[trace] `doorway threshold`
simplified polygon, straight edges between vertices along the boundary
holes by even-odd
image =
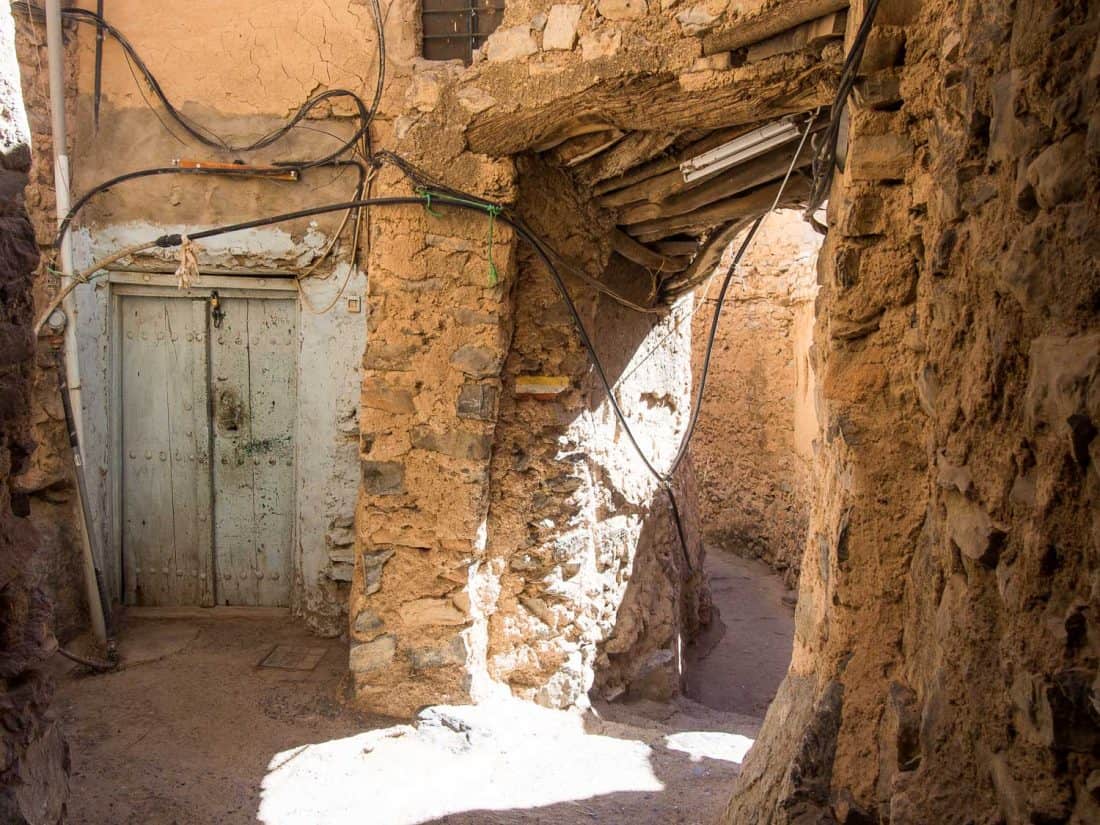
[[[261,619],[266,620],[284,618],[289,618],[291,609],[282,607],[227,606],[202,607],[198,606],[153,607],[130,606],[124,608],[126,617],[141,619]]]

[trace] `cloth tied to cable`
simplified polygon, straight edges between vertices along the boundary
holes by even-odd
[[[200,276],[195,243],[185,234],[181,236],[179,265],[175,273],[178,289],[182,290],[193,286],[198,283]]]

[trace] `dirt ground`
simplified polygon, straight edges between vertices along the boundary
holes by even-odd
[[[58,659],[59,692],[57,704],[72,746],[73,775],[69,814],[71,823],[265,823],[269,825],[328,825],[332,823],[492,825],[540,823],[700,824],[716,821],[767,703],[781,678],[790,650],[790,609],[780,601],[784,588],[765,566],[712,551],[708,566],[726,633],[706,640],[707,655],[695,655],[688,696],[670,704],[640,703],[597,707],[583,715],[547,710],[505,698],[478,708],[434,708],[415,727],[357,713],[345,703],[346,645],[340,641],[317,639],[285,617],[126,618],[120,638],[124,666],[113,674],[91,675]],[[260,666],[273,653],[282,663],[310,669]]]
[[[715,605],[719,611],[719,618],[689,650],[685,695],[713,709],[763,717],[790,663],[794,626],[793,600],[783,601],[790,594],[781,580],[763,561],[742,558],[718,548],[708,547],[705,565]]]

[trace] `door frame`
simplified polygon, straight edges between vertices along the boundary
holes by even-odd
[[[215,290],[229,298],[250,298],[292,300],[299,347],[301,332],[301,308],[296,280],[282,272],[266,275],[255,271],[246,276],[202,274],[198,285],[182,289],[177,287],[175,275],[164,272],[112,270],[107,273],[107,328],[108,332],[107,381],[110,518],[110,562],[114,569],[114,597],[123,605],[125,597],[122,515],[122,472],[124,464],[122,437],[122,379],[121,358],[123,314],[121,310],[122,298],[128,296],[197,299],[208,299]],[[294,471],[293,476],[294,516],[290,549],[291,605],[294,599],[293,584],[297,579],[299,559],[295,549],[298,544],[297,492],[299,467],[298,444],[299,417],[296,404],[294,423]],[[212,458],[209,467],[211,495],[210,530],[214,530],[213,469]],[[295,371],[300,369],[299,357],[295,358]],[[216,581],[212,585],[216,603]],[[209,338],[205,343],[209,351]]]

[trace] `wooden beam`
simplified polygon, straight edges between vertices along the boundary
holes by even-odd
[[[760,214],[769,208],[779,189],[780,180],[750,192],[722,200],[690,213],[634,225],[627,228],[628,233],[641,243],[648,243],[680,233],[698,234],[729,222]],[[788,183],[780,205],[785,206],[804,201],[809,193],[809,181],[800,175],[792,177]]]
[[[536,144],[530,147],[531,151],[540,152],[547,151],[573,138],[592,133],[605,131],[613,128],[608,122],[597,113],[585,114],[559,123],[551,130]]]
[[[785,0],[785,2],[771,4],[757,13],[733,18],[721,28],[711,32],[703,37],[703,55],[709,55],[741,48],[762,41],[801,24],[843,9],[849,6],[848,0]]]
[[[629,171],[619,177],[605,181],[594,188],[595,195],[605,195],[639,183],[678,168],[684,160],[715,148],[730,140],[755,128],[755,124],[715,132],[700,140],[693,143],[680,152],[672,156],[659,158]]]
[[[670,239],[653,244],[653,248],[660,253],[667,256],[693,256],[698,252],[700,244],[698,239],[694,238],[684,240]]]
[[[845,33],[847,14],[843,12],[836,12],[821,18],[818,18],[751,46],[747,50],[746,60],[751,63],[781,54],[791,53],[805,48],[817,46],[826,40],[842,38]]]
[[[790,143],[778,147],[741,165],[725,170],[700,185],[656,203],[647,203],[628,207],[619,214],[618,221],[619,225],[631,225],[692,212],[712,203],[748,190],[782,177],[791,164],[794,150],[797,146],[797,138]],[[794,167],[799,169],[812,163],[813,151],[807,140]]]
[[[571,167],[583,162],[616,144],[626,135],[623,131],[611,129],[587,134],[569,139],[552,150],[555,158],[564,166]]]
[[[671,296],[681,294],[690,290],[707,280],[720,262],[725,251],[741,231],[751,224],[753,218],[744,218],[727,225],[716,232],[709,238],[703,248],[688,267],[680,274],[668,280],[662,287],[662,294]]]
[[[621,256],[650,270],[663,274],[678,272],[686,268],[687,264],[683,259],[673,259],[660,254],[650,249],[616,228],[611,235],[612,249]]]
[[[581,181],[589,185],[595,185],[603,181],[621,176],[630,169],[651,160],[672,145],[677,138],[677,133],[671,132],[634,131],[629,134],[614,146],[606,151],[575,166],[575,175]]]
[[[824,50],[823,55],[795,54],[782,61],[764,61],[717,73],[716,84],[698,88],[683,88],[677,75],[669,72],[609,78],[563,97],[554,96],[552,83],[523,101],[517,101],[518,109],[499,105],[474,116],[464,132],[470,151],[496,157],[549,148],[581,133],[612,127],[627,131],[681,131],[686,127],[707,131],[766,122],[788,114],[801,113],[832,101],[842,58],[839,50]],[[580,125],[592,123],[591,129]]]

